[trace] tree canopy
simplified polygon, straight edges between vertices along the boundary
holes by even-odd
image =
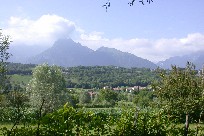
[[[174,110],[175,111],[179,113],[183,112],[184,114],[188,113],[189,114],[194,112],[198,110],[202,110],[201,106],[204,104],[203,95],[203,90],[204,86],[202,76],[200,76],[196,73],[195,68],[193,64],[188,62],[186,67],[185,69],[181,69],[175,66],[172,67],[172,69],[169,74],[161,73],[161,80],[158,85],[157,83],[156,89],[158,98],[162,100],[161,101],[165,102],[166,100],[166,108],[170,111]]]
[[[203,110],[204,100],[204,85],[203,76],[196,73],[195,67],[192,63],[188,62],[185,69],[182,69],[175,66],[172,66],[172,70],[168,73],[161,73],[161,79],[160,81],[154,88],[156,92],[157,97],[159,98],[159,102],[161,102],[164,109],[169,115],[174,117],[178,116],[182,118],[182,116],[186,116],[185,131],[185,135],[189,134],[188,133],[189,121],[190,120],[189,116],[193,116],[193,119],[199,122],[200,116],[198,115],[202,114]]]
[[[33,77],[30,81],[26,89],[30,98],[31,104],[34,108],[38,108],[41,106],[47,111],[55,109],[62,104],[64,104],[67,99],[65,98],[66,96],[64,93],[66,88],[65,84],[65,80],[61,70],[59,67],[55,66],[50,66],[47,64],[43,64],[36,67],[33,72]]]

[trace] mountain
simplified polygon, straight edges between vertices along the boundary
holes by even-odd
[[[149,68],[153,69],[157,67],[156,64],[153,63],[145,59],[143,59],[132,54],[123,52],[112,48],[102,47],[95,51],[92,50],[87,47],[83,46],[79,43],[77,43],[70,39],[61,39],[56,41],[52,47],[39,54],[34,57],[29,58],[26,63],[40,64],[45,62],[51,65],[53,64],[66,67],[78,66],[82,65],[83,66],[108,66],[110,65],[122,67],[136,67],[143,68],[141,67]]]
[[[44,46],[34,45],[16,44],[11,44],[9,50],[7,51],[13,55],[8,59],[9,62],[20,63],[26,63],[27,59],[31,57],[35,56],[48,48],[49,47]]]
[[[75,43],[73,40],[69,39],[60,39],[56,41],[52,47],[39,54],[34,57],[28,59],[27,62],[28,63],[38,64],[45,63],[45,62],[51,65],[53,64],[66,67],[83,65],[85,64],[87,55],[88,55],[94,51],[92,50],[87,47],[83,46],[79,43]]]
[[[123,52],[113,48],[102,47],[100,48],[94,52],[94,57],[101,61],[96,65],[112,65],[122,67],[136,67],[143,68],[141,67],[150,68],[156,68],[156,65],[153,63],[145,59],[141,58],[129,53]]]
[[[204,51],[199,51],[191,54],[180,56],[171,57],[171,58],[164,60],[166,61],[161,61],[156,64],[161,67],[166,69],[170,69],[171,67],[171,65],[175,65],[179,67],[185,67],[187,62],[188,61],[193,63],[196,67],[196,69],[201,69],[204,63]]]

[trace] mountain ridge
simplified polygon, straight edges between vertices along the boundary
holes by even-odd
[[[36,45],[29,46],[24,44],[11,44],[9,51],[12,55],[8,61],[10,62],[28,64],[32,63],[36,64],[40,64],[46,62],[50,64],[55,64],[61,66],[67,67],[80,66],[110,66],[108,65],[123,67],[137,67],[141,68],[142,67],[154,69],[157,67],[160,67],[166,69],[171,69],[171,65],[175,65],[179,67],[185,67],[187,62],[188,61],[194,63],[197,69],[202,69],[204,62],[204,51],[199,51],[189,54],[181,56],[177,56],[171,57],[163,61],[160,61],[156,64],[146,59],[141,58],[133,54],[121,51],[117,49],[102,46],[95,51],[87,47],[75,42],[71,39],[59,39],[54,43],[52,47]]]
[[[158,63],[156,64],[162,68],[167,69],[171,69],[171,65],[175,65],[179,67],[184,67],[182,68],[186,67],[187,62],[192,62],[196,67],[196,69],[201,69],[203,67],[204,61],[204,51],[199,51],[189,54],[181,56],[177,56],[171,57],[163,61],[158,62]]]
[[[103,47],[101,47],[95,51],[85,46],[83,46],[79,43],[74,42],[72,39],[59,39],[54,43],[52,47],[49,48],[43,52],[39,54],[34,57],[27,59],[27,63],[39,64],[44,63],[53,64],[66,67],[77,66],[106,66],[110,65],[124,67],[140,67],[149,68],[153,69],[157,67],[154,63],[145,59],[141,58],[129,53],[123,52],[113,48]]]

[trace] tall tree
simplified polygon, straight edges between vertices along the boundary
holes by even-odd
[[[8,36],[3,35],[1,31],[1,28],[0,30],[0,91],[4,89],[6,78],[6,62],[11,55],[12,54],[8,53],[9,46],[11,41],[10,42],[10,37]]]
[[[162,102],[165,109],[168,113],[171,113],[179,115],[186,115],[185,135],[187,135],[188,131],[189,121],[189,115],[196,114],[194,113],[200,114],[203,110],[204,101],[204,97],[203,95],[204,93],[203,88],[204,90],[203,77],[198,75],[193,64],[188,62],[186,68],[184,69],[179,68],[175,66],[173,66],[171,71],[169,72],[171,73],[161,73],[161,79],[159,83],[154,86],[158,99],[159,98],[160,102]]]
[[[50,66],[47,64],[43,64],[38,66],[33,70],[33,77],[30,81],[26,89],[27,92],[30,98],[31,106],[38,109],[40,107],[44,112],[48,112],[53,110],[64,104],[68,101],[68,97],[66,91],[65,93],[66,88],[65,81],[64,77],[60,68],[56,66]]]

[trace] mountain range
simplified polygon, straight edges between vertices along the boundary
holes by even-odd
[[[175,65],[183,68],[186,66],[187,62],[192,62],[196,67],[196,69],[200,69],[203,68],[204,60],[204,51],[200,51],[190,54],[181,56],[177,56],[171,57],[170,58],[165,60],[166,61],[161,61],[157,63],[158,66],[163,68],[166,69],[170,69],[171,67],[171,65]]]
[[[32,57],[30,56],[35,56],[43,51],[47,49],[47,47],[43,46],[33,45],[17,44],[13,44],[13,42],[10,46],[9,50],[9,54],[10,52],[12,55],[9,59],[8,61],[11,62],[19,63],[23,63],[23,64],[27,62],[28,58]]]
[[[72,39],[60,39],[55,42],[54,45],[41,53],[35,56],[28,59],[26,63],[40,64],[45,62],[51,65],[53,64],[66,67],[81,66],[108,66],[110,65],[122,67],[138,67],[142,68],[143,67],[152,69],[157,67],[155,64],[145,59],[136,56],[132,54],[120,51],[113,48],[102,47],[95,51],[85,46],[83,46],[79,43],[74,42]]]
[[[58,39],[51,47],[39,46],[34,46],[18,45],[10,47],[10,51],[13,55],[9,60],[10,62],[39,64],[46,63],[51,65],[55,64],[56,65],[65,67],[84,66],[109,66],[109,65],[121,67],[128,67],[126,68],[134,67],[156,69],[158,66],[162,68],[170,69],[172,64],[180,67],[185,67],[188,60],[196,65],[197,69],[201,69],[204,62],[204,52],[202,51],[182,56],[178,56],[172,57],[163,61],[161,61],[156,64],[146,59],[141,58],[129,53],[120,51],[116,49],[112,48],[105,47],[101,47],[95,51],[87,47],[75,42],[71,39]]]

